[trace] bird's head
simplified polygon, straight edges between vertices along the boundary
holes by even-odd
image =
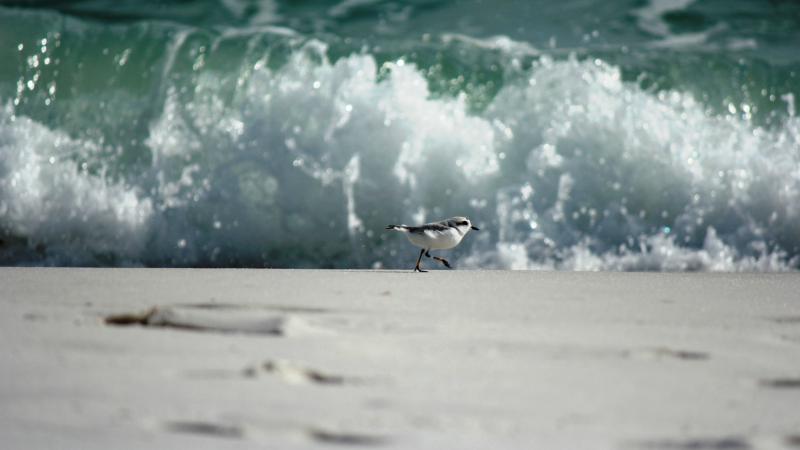
[[[460,216],[456,216],[458,217],[453,217],[447,220],[447,224],[449,227],[456,228],[460,229],[462,232],[466,232],[471,229],[474,230],[479,230],[479,228],[473,226],[468,218]]]

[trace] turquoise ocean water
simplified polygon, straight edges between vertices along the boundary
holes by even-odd
[[[541,1],[347,0],[340,1],[202,0],[0,1],[0,265],[40,265],[412,268],[417,253],[401,236],[382,230],[387,223],[416,223],[465,214],[481,227],[450,255],[458,267],[587,270],[797,270],[800,266],[800,120],[796,115],[800,93],[800,3],[794,1],[586,0]]]

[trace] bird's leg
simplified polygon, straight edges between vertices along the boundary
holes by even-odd
[[[447,260],[441,257],[435,256],[433,256],[433,259],[438,261],[445,265],[448,268],[452,268]]]
[[[430,258],[431,256],[429,252],[429,250],[428,248],[425,252],[425,256]]]
[[[426,249],[422,249],[418,258],[418,260],[415,267],[414,272],[418,271],[421,272],[428,272],[420,268],[420,263],[422,256],[426,253]]]

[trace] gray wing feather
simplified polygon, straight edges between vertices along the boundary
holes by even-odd
[[[450,227],[440,222],[436,223],[432,223],[426,224],[416,227],[408,227],[408,232],[416,234],[423,234],[427,231],[442,232],[447,231]]]

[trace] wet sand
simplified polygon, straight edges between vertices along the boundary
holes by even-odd
[[[800,276],[796,274],[690,274],[439,271],[427,273],[372,271],[116,269],[51,269],[0,268],[0,448],[78,448],[430,448],[701,449],[800,448]]]

